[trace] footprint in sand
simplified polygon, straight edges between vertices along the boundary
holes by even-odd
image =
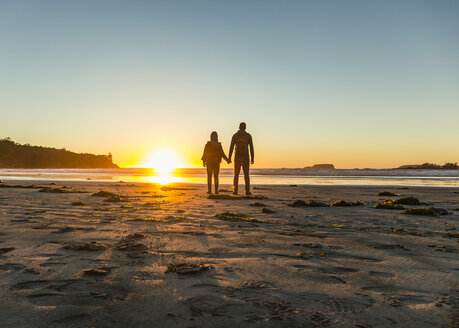
[[[8,247],[6,248],[0,248],[0,254],[5,254],[10,252],[16,249],[13,247]]]
[[[315,295],[311,295],[309,301],[315,302],[308,307],[317,310],[324,310],[325,307],[327,313],[353,313],[362,312],[370,309],[375,305],[376,301],[367,295],[357,296],[353,296],[346,298],[340,298],[330,297],[326,295]]]
[[[315,270],[314,271],[331,274],[343,274],[356,272],[360,271],[357,269],[346,267],[322,267]]]
[[[100,306],[113,299],[124,300],[127,296],[129,291],[119,285],[112,285],[101,283],[94,285],[91,279],[81,279],[51,280],[35,280],[20,282],[13,285],[11,289],[25,296],[30,303],[41,306],[56,306],[69,305],[81,307],[96,306]],[[106,297],[100,297],[97,295],[109,295]]]
[[[374,271],[369,271],[369,275],[372,276],[380,277],[385,278],[391,278],[395,276],[395,274],[386,272]]]

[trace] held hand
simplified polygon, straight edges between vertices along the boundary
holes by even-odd
[[[254,160],[251,160],[251,164],[253,165],[254,164]]]
[[[206,164],[203,160],[203,167],[206,167]]]
[[[229,158],[227,161],[228,164],[231,164],[231,160]]]

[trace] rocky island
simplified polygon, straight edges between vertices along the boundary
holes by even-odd
[[[307,166],[303,168],[305,169],[335,169],[334,165],[332,164],[316,164],[312,166]]]

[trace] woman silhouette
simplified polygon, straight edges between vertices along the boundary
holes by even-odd
[[[203,156],[202,155],[203,166],[208,168],[207,169],[208,194],[211,194],[212,186],[212,175],[214,176],[215,194],[218,194],[219,178],[218,179],[221,160],[223,157],[229,164],[229,161],[223,150],[222,146],[220,142],[218,142],[218,136],[217,132],[213,131],[210,136],[210,141],[207,142],[205,146]]]

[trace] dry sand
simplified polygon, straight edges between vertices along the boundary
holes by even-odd
[[[187,185],[178,190],[161,191],[158,185],[144,184],[81,182],[41,182],[41,186],[66,190],[79,190],[87,193],[65,193],[41,192],[36,188],[0,188],[0,327],[353,327],[459,327],[459,268],[458,245],[459,213],[459,188],[411,187],[407,189],[347,186],[257,186],[253,193],[265,199],[206,199],[205,186]],[[437,217],[401,214],[401,210],[374,209],[373,204],[384,199],[395,199],[402,196],[413,196],[436,207],[447,209],[451,214]],[[295,199],[320,201],[330,203],[339,199],[364,202],[360,207],[289,207]],[[90,196],[101,189],[121,195],[121,202],[105,202],[105,197]],[[380,190],[395,192],[401,196],[376,196]],[[215,216],[225,212],[244,214],[239,216]],[[262,202],[266,206],[249,206],[254,202]]]

